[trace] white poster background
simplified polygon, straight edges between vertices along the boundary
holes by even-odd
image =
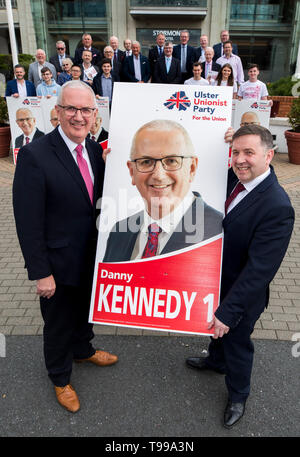
[[[268,100],[262,100],[246,99],[241,101],[237,100],[234,100],[234,120],[232,124],[235,131],[240,128],[241,121],[243,114],[249,112],[253,114],[253,119],[257,122],[262,126],[269,129],[269,124],[271,108]]]
[[[110,114],[109,111],[109,98],[107,97],[100,97],[97,101],[98,114],[102,119],[102,127],[107,131],[109,131]]]
[[[41,132],[45,133],[45,126],[43,114],[41,107],[41,98],[36,97],[16,98],[11,96],[6,98],[8,109],[9,119],[11,132],[12,142],[12,146],[15,150],[15,144],[16,138],[23,134],[22,129],[18,125],[16,121],[16,113],[19,108],[25,109],[29,109],[36,121],[35,125]]]
[[[134,214],[144,208],[142,199],[136,187],[132,185],[128,169],[126,164],[129,157],[132,139],[136,131],[147,122],[159,119],[168,119],[180,123],[189,133],[199,160],[198,169],[190,190],[198,191],[206,203],[223,213],[226,194],[226,189],[228,165],[228,147],[224,141],[224,136],[227,129],[231,124],[232,98],[232,88],[216,86],[193,86],[149,84],[115,83],[110,125],[109,147],[111,151],[107,158],[96,259],[96,264],[102,261],[105,251],[107,239],[110,231],[116,222]],[[227,106],[211,107],[215,110],[213,115],[198,111],[199,106],[194,104],[196,93],[212,94],[216,97],[210,100],[226,100]],[[174,94],[183,90],[191,102],[191,106],[184,111],[179,111],[176,107],[169,109],[163,104]]]
[[[51,110],[54,109],[54,108],[57,103],[57,97],[55,96],[50,97],[52,98],[42,97],[41,100],[41,105],[44,121],[45,129],[45,133],[49,133],[56,127],[52,125],[52,124],[50,120],[51,118]]]

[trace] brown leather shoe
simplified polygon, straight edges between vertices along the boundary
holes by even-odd
[[[80,408],[80,403],[77,395],[73,387],[69,384],[67,386],[61,387],[54,386],[57,399],[60,404],[69,411],[74,413],[78,411]]]
[[[95,364],[99,366],[106,366],[114,364],[118,361],[118,357],[117,356],[104,351],[96,350],[95,354],[89,358],[85,359],[76,360],[76,362],[90,362]]]

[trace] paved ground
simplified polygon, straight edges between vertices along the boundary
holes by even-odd
[[[7,335],[42,335],[42,321],[39,309],[39,303],[35,293],[35,285],[28,281],[24,263],[16,235],[11,200],[11,191],[14,172],[14,166],[11,157],[0,159],[0,333]],[[299,217],[300,207],[300,166],[289,164],[287,154],[276,153],[273,163],[280,182],[289,194],[296,211],[296,221],[292,239],[286,256],[278,272],[271,285],[271,297],[270,304],[257,323],[253,338],[291,341],[292,335],[300,330],[300,221]],[[97,325],[94,333],[126,335],[153,335],[153,332],[146,331]],[[168,333],[154,332],[158,336],[167,336]]]
[[[201,374],[185,366],[185,358],[191,355],[204,355],[209,339],[181,335],[168,338],[166,333],[101,326],[95,326],[95,346],[119,354],[119,363],[112,367],[101,368],[90,365],[74,365],[72,381],[81,401],[81,410],[75,415],[70,414],[57,404],[52,386],[47,377],[44,365],[42,343],[42,322],[34,285],[28,281],[16,235],[11,202],[11,191],[14,169],[11,157],[0,160],[0,386],[0,437],[105,437],[104,441],[97,442],[98,450],[103,451],[106,444],[112,445],[113,437],[120,437],[120,442],[128,437],[149,437],[150,442],[154,437],[262,437],[300,437],[300,412],[299,391],[300,348],[296,341],[291,341],[293,333],[300,341],[300,233],[299,222],[300,200],[300,166],[289,164],[286,155],[277,153],[273,163],[280,181],[291,197],[297,216],[293,237],[283,263],[271,286],[271,303],[258,322],[253,336],[256,349],[252,382],[252,393],[247,403],[246,415],[230,432],[222,427],[222,418],[226,400],[226,390],[223,376],[211,373]],[[203,449],[203,441],[195,442],[197,454]],[[1,345],[6,339],[6,354]]]
[[[166,338],[154,336],[126,336],[96,335],[95,345],[115,351],[119,356],[119,361],[115,366],[102,368],[89,364],[74,364],[72,382],[78,394],[81,404],[81,410],[74,415],[64,410],[56,401],[53,388],[45,373],[41,336],[7,336],[7,357],[0,359],[0,436],[11,437],[150,437],[207,437],[300,437],[299,367],[300,359],[292,356],[290,342],[283,341],[257,340],[252,381],[252,393],[247,402],[245,415],[233,429],[228,431],[222,426],[222,418],[227,399],[224,376],[212,372],[200,373],[187,367],[184,362],[187,356],[198,354],[207,347],[207,337],[196,338],[180,337]],[[203,443],[200,439],[197,455],[203,453]],[[96,443],[99,452],[101,449],[101,441]]]

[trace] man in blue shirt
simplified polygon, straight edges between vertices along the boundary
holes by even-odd
[[[109,97],[109,105],[111,106],[112,97],[113,93],[113,87],[115,80],[111,73],[112,67],[110,58],[103,58],[101,65],[101,71],[94,77],[93,82],[92,88],[95,92],[96,98],[105,97]]]
[[[43,80],[37,87],[36,92],[37,92],[37,96],[47,96],[47,98],[51,97],[52,96],[58,96],[61,90],[61,86],[56,83],[52,76],[52,74],[51,70],[47,67],[43,67],[41,71],[41,75]]]

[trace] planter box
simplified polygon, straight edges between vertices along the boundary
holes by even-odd
[[[294,99],[298,97],[288,96],[269,96],[268,99],[270,99],[276,102],[277,100],[279,103],[279,109],[275,116],[276,117],[287,117]]]

